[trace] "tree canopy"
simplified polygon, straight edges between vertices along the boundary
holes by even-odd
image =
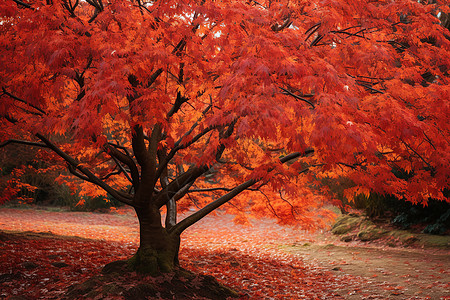
[[[444,1],[302,1],[190,1],[157,0],[117,1],[94,0],[28,1],[11,0],[0,3],[0,105],[1,147],[13,143],[40,147],[77,177],[86,181],[81,190],[88,195],[107,194],[134,207],[167,208],[166,228],[178,233],[220,206],[237,215],[237,220],[245,223],[248,211],[257,216],[273,215],[282,223],[297,223],[310,228],[328,214],[319,210],[329,199],[319,181],[324,177],[347,176],[355,185],[345,192],[348,197],[372,191],[425,205],[430,198],[448,201],[442,193],[449,185],[449,101],[450,33],[438,19],[450,11]],[[197,206],[191,216],[179,222],[175,214]]]

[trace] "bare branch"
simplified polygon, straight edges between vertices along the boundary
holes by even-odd
[[[282,31],[284,29],[289,27],[293,22],[292,23],[291,19],[289,15],[284,21],[282,25],[280,25],[277,23],[273,24],[271,27],[272,30],[276,32]]]
[[[106,151],[115,161],[118,166],[122,169],[124,173],[127,178],[133,185],[137,189],[140,182],[140,178],[138,169],[134,161],[129,154],[127,150],[123,147],[119,145],[109,143],[105,145]],[[130,169],[131,179],[128,175],[128,172],[123,168],[119,161],[126,165]],[[122,149],[126,153],[123,153],[116,148]]]
[[[295,98],[296,99],[300,100],[307,103],[308,103],[314,110],[315,106],[313,103],[306,99],[293,93],[290,91],[284,88],[280,87],[281,90],[283,91],[282,94],[289,95]]]
[[[29,4],[23,2],[19,0],[12,0],[19,5],[23,6],[30,9],[34,10],[34,8]]]
[[[370,84],[362,82],[362,81],[357,80],[356,83],[361,86],[373,93],[377,93],[384,94],[384,92],[377,89],[373,88]]]
[[[306,38],[305,39],[306,42],[309,38],[311,36],[320,28],[321,24],[320,22],[318,23],[317,23],[309,28],[305,33],[306,34],[308,34]]]
[[[92,16],[88,22],[89,23],[93,22],[95,20],[99,13],[103,11],[104,9],[102,2],[102,0],[86,0],[89,4],[95,8],[93,16]]]
[[[116,157],[112,156],[111,156],[116,164],[120,170],[120,171],[116,173],[117,175],[121,173],[123,173],[130,183],[134,186],[132,178],[131,179],[128,173]],[[114,173],[113,175],[115,175]],[[103,179],[105,179],[104,177]]]
[[[259,194],[260,193],[265,197],[267,201],[266,200],[266,204],[271,212],[278,218],[279,218],[279,217],[272,205],[270,199],[263,191],[259,190]]]
[[[150,77],[148,82],[147,83],[147,88],[151,87],[151,86],[156,80],[160,75],[164,69],[160,68],[154,72]]]
[[[435,171],[435,168],[428,162],[415,150],[407,143],[405,141],[401,140],[402,143],[409,149],[421,160],[428,166],[432,173],[436,172]]]
[[[13,143],[17,144],[21,144],[30,146],[34,146],[48,148],[48,147],[46,144],[42,143],[28,141],[22,140],[10,139],[0,144],[0,148],[1,148],[9,144]]]
[[[156,178],[160,177],[164,169],[173,158],[178,151],[186,148],[198,141],[198,140],[212,130],[213,130],[222,126],[223,125],[216,125],[207,128],[192,138],[192,140],[184,144],[180,145],[182,141],[184,136],[186,136],[186,134],[176,142],[174,147],[168,154],[164,160],[164,161],[160,162],[158,169],[156,173]]]
[[[322,45],[325,45],[323,44],[319,44],[319,43],[323,38],[325,36],[320,34],[311,42],[310,47]]]
[[[73,5],[71,0],[64,0],[63,3],[63,7],[67,9],[70,13],[72,18],[73,17],[76,17],[75,13],[75,9],[78,5],[79,4],[79,0],[75,0],[75,2]]]
[[[430,138],[429,138],[425,132],[423,132],[424,135],[428,143],[432,146],[434,150],[437,150]]]
[[[109,173],[102,177],[101,180],[105,180],[112,176],[121,174],[123,169],[124,168],[120,169],[119,167],[119,170],[112,172]],[[129,178],[128,175],[127,178]],[[119,165],[120,167],[120,164]]]
[[[10,93],[3,87],[2,89],[3,93],[4,94],[10,97],[15,100],[23,103],[31,107],[40,112],[39,116],[40,115],[42,115],[46,114],[46,112],[38,107],[34,105],[29,103],[23,99],[20,98]]]
[[[284,199],[284,197],[282,195],[281,191],[279,191],[279,195],[282,200],[290,205],[291,209],[291,214],[295,221],[296,217],[295,216],[296,212],[294,207],[288,200]]]
[[[212,188],[196,189],[192,189],[187,192],[190,193],[202,193],[218,191],[224,191],[228,192],[232,190],[232,188],[220,187],[215,187],[217,188]],[[259,191],[259,188],[249,188],[248,191]]]
[[[306,148],[304,152],[295,152],[287,155],[281,158],[280,157],[280,162],[283,163],[285,163],[293,159],[297,158],[301,156],[306,156],[310,154],[314,153],[314,149],[310,148]]]

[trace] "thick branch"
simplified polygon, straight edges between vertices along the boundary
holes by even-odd
[[[259,181],[255,179],[247,181],[236,187],[231,191],[223,196],[207,205],[198,211],[187,217],[169,230],[169,232],[174,234],[179,235],[186,229],[197,222],[210,213],[221,206],[229,201],[239,194],[253,185]]]
[[[150,135],[148,150],[149,164],[147,168],[142,167],[142,179],[147,178],[149,175],[148,179],[152,186],[156,186],[155,185],[159,177],[160,176],[156,176],[157,165],[158,145],[161,140],[162,134],[162,129],[160,124],[156,124],[153,128],[151,136]]]
[[[235,118],[228,126],[226,130],[223,130],[219,133],[220,139],[225,139],[229,138],[232,134],[234,130],[236,124],[239,118]],[[218,146],[215,159],[219,162],[222,155],[225,150],[226,146],[222,143],[221,142],[219,146]]]
[[[218,191],[224,191],[228,192],[233,190],[233,188],[219,187],[215,187],[217,188],[212,188],[194,189],[188,190],[188,193],[202,193]],[[259,189],[257,188],[249,188],[248,191],[259,191]]]
[[[135,125],[133,129],[132,140],[132,146],[134,154],[137,160],[138,164],[144,167],[148,164],[148,160],[149,158],[144,139],[144,135],[142,126],[138,125]]]
[[[180,175],[164,188],[157,196],[155,200],[155,204],[157,207],[161,207],[164,205],[181,190],[185,186],[193,183],[196,179],[209,170],[209,166],[202,166],[200,167],[193,167],[188,170]]]
[[[85,181],[87,181],[93,183],[89,178],[81,173],[73,166],[69,163],[68,162],[67,167],[70,173]]]
[[[314,153],[314,149],[310,148],[309,148],[302,152],[295,152],[285,156],[281,158],[280,157],[280,162],[283,163],[285,163],[293,159],[297,158],[301,156],[306,156],[310,154]]]
[[[169,232],[179,235],[186,229],[190,226],[194,224],[207,215],[219,207],[226,203],[245,190],[247,190],[253,185],[260,181],[262,178],[257,179],[253,179],[249,180],[234,188],[229,192],[223,196],[216,200],[210,203],[198,211],[187,217],[169,230]],[[312,149],[307,149],[304,153],[298,152],[293,153],[286,156],[280,159],[280,163],[285,163],[289,161],[298,157],[307,155],[315,151]],[[300,174],[308,171],[310,169],[306,168],[299,173]]]

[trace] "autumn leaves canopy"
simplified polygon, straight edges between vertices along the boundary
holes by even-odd
[[[136,207],[150,203],[176,212],[196,205],[205,215],[221,205],[245,221],[247,209],[256,215],[272,214],[284,223],[298,222],[306,226],[323,217],[317,210],[330,198],[321,183],[323,177],[349,177],[354,184],[346,193],[347,197],[371,191],[390,194],[415,203],[426,203],[429,198],[446,200],[443,193],[449,182],[449,98],[450,33],[437,18],[450,11],[443,1],[431,4],[420,1],[128,1],[75,0],[55,1],[8,1],[0,3],[0,83],[1,87],[0,120],[2,145],[20,143],[28,147],[39,146],[74,175],[84,180],[80,190],[87,195],[107,194]]]

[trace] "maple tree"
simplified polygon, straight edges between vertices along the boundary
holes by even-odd
[[[442,1],[309,1],[112,1],[93,0],[29,1],[11,0],[0,3],[1,86],[0,119],[2,146],[16,143],[50,152],[47,157],[84,181],[80,193],[91,196],[107,194],[135,209],[140,223],[140,247],[130,262],[137,271],[154,273],[170,271],[177,265],[181,232],[220,207],[236,215],[236,222],[246,222],[249,212],[254,216],[274,215],[281,223],[315,227],[332,215],[321,207],[330,200],[319,180],[324,177],[346,176],[355,184],[345,192],[348,197],[373,191],[424,205],[431,198],[447,201],[442,192],[449,184],[449,86],[448,81],[450,34],[437,17],[446,16],[450,8]],[[192,207],[199,208],[183,219],[177,218]],[[163,208],[166,215],[164,225],[160,218]]]

